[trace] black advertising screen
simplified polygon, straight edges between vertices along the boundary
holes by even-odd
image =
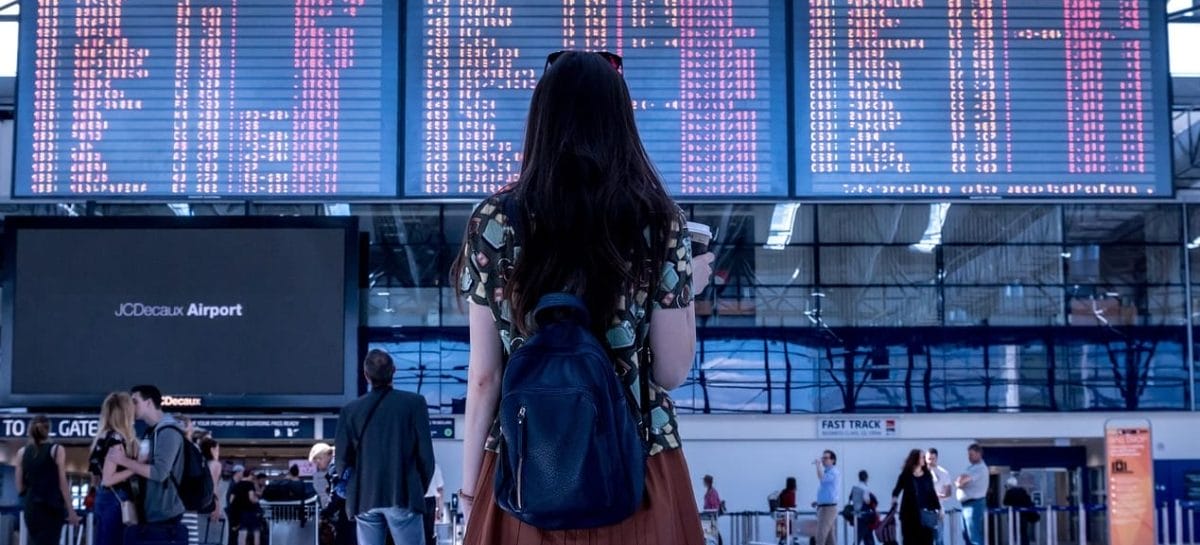
[[[668,189],[676,197],[787,196],[787,77],[785,0],[639,1],[568,2],[544,0],[505,2],[449,0],[409,2],[407,10],[405,188],[406,196],[453,197],[487,195],[513,180],[518,172],[524,123],[531,96],[549,53],[562,49],[603,50],[621,54],[641,136]]]
[[[1171,151],[1169,146],[1165,3],[1159,0],[913,0],[863,1],[809,0],[795,12],[797,195],[865,197],[1169,197],[1171,193]]]
[[[358,296],[357,222],[352,218],[10,218],[6,220],[6,283],[3,290],[5,367],[0,370],[0,403],[36,406],[77,406],[98,403],[106,393],[143,383],[155,384],[168,395],[200,397],[204,406],[273,407],[335,407],[356,394]]]
[[[17,117],[18,131],[13,195],[20,197],[171,197],[184,198],[232,196],[243,198],[377,196],[396,196],[399,10],[396,2],[380,0],[324,0],[222,1],[154,0],[91,2],[82,0],[36,1],[22,1]]]

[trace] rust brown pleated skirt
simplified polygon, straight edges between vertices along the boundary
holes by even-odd
[[[601,528],[584,530],[546,531],[524,524],[498,507],[494,501],[493,484],[496,459],[496,453],[486,451],[475,493],[475,501],[466,531],[464,545],[704,545],[703,535],[686,460],[681,449],[673,449],[648,457],[646,480],[647,500],[639,511],[621,523]]]

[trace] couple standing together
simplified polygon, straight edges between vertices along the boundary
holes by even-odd
[[[188,532],[181,521],[186,508],[180,494],[180,483],[184,478],[184,450],[187,434],[182,425],[162,409],[162,395],[154,385],[139,385],[130,391],[110,394],[102,404],[99,435],[94,442],[89,462],[90,470],[99,480],[95,509],[96,515],[94,543],[98,545],[188,544]],[[25,518],[32,545],[58,545],[64,521],[77,525],[80,519],[72,507],[66,484],[63,448],[48,442],[48,420],[39,416],[31,424],[33,442],[20,450],[17,483],[25,502]],[[144,440],[139,442],[133,432],[135,417],[149,426]],[[61,485],[61,496],[55,493]],[[215,501],[207,503],[215,509]]]

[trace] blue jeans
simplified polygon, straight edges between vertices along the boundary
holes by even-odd
[[[358,545],[385,545],[386,541],[385,531],[390,533],[395,545],[425,545],[423,518],[421,514],[407,508],[395,507],[376,508],[360,514],[356,517]]]
[[[984,519],[986,511],[986,500],[981,498],[962,502],[962,512],[964,524],[964,536],[967,545],[985,545],[986,541],[986,536],[984,536]]]
[[[97,491],[94,507],[94,513],[95,545],[123,545],[125,526],[122,520],[120,505],[121,499],[111,488],[102,486]]]
[[[872,511],[867,514],[861,514],[857,517],[856,526],[856,538],[855,545],[876,545],[874,533],[871,527],[877,520],[876,513]]]

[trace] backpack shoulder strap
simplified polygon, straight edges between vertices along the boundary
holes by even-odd
[[[645,443],[649,444],[651,437],[651,428],[649,384],[649,370],[653,363],[653,353],[650,347],[649,332],[644,340],[638,360],[638,367],[640,392],[639,393],[640,400],[638,404],[640,420]],[[646,319],[648,324],[653,304],[648,297],[647,302]]]
[[[377,410],[383,401],[392,393],[392,388],[382,392],[373,404],[369,410],[361,428],[357,431],[354,446],[354,451],[361,451],[364,437],[367,430]],[[360,503],[360,496],[361,486],[355,486],[355,502],[356,508]],[[356,470],[352,478],[357,479],[361,476],[361,471]],[[359,452],[360,457],[362,452]]]
[[[651,320],[660,279],[661,271],[651,265],[647,290],[645,316],[647,334],[639,351],[638,366],[640,393],[639,414],[641,420],[642,430],[646,444],[650,444],[651,436],[651,428],[649,383],[650,369],[653,365],[654,356],[651,348],[650,333],[652,326]],[[650,244],[652,250],[654,245]]]
[[[187,441],[184,430],[178,426],[168,425],[165,428],[172,429],[179,434],[181,442],[180,447],[169,471],[169,479],[178,494],[180,490],[179,480],[175,475],[175,467],[179,465],[180,460],[184,453],[185,444]],[[154,447],[157,452],[157,439],[158,435],[163,429],[156,427],[154,434]]]

